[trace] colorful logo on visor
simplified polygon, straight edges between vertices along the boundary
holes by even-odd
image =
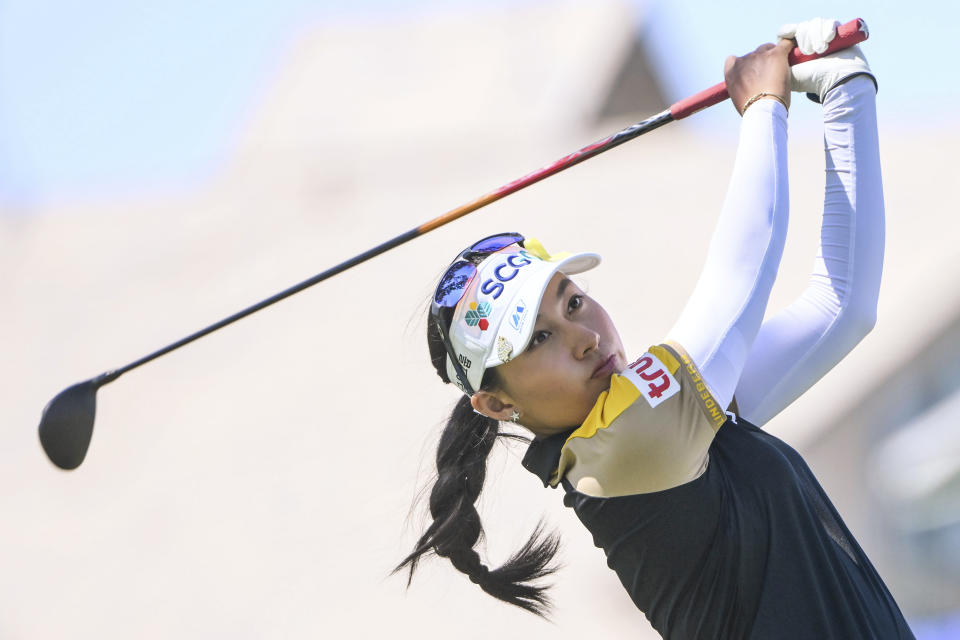
[[[487,318],[490,314],[492,310],[492,305],[488,302],[477,303],[472,301],[469,305],[469,309],[466,314],[465,319],[468,326],[478,326],[482,330],[486,330],[489,326],[489,322]]]

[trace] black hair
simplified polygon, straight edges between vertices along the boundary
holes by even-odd
[[[429,507],[433,521],[419,539],[413,551],[395,568],[394,572],[409,568],[408,587],[422,557],[429,553],[448,558],[455,568],[464,573],[487,594],[546,618],[550,605],[546,586],[534,582],[555,572],[558,568],[553,562],[559,547],[559,539],[556,533],[545,533],[541,522],[523,546],[496,570],[485,566],[474,548],[484,534],[479,512],[474,508],[485,481],[487,457],[498,438],[527,439],[519,435],[502,431],[499,421],[474,412],[469,397],[464,395],[458,400],[441,434],[436,456],[437,476],[430,492]],[[446,369],[447,354],[434,319],[429,315],[427,326],[427,340],[432,363],[441,379],[446,383],[450,382]],[[496,369],[487,369],[480,388],[488,391],[496,388]]]

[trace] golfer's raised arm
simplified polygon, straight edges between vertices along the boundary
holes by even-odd
[[[730,402],[752,343],[762,322],[770,290],[775,279],[786,236],[789,202],[787,166],[787,102],[781,94],[789,80],[785,56],[791,45],[782,43],[776,47],[768,45],[745,57],[727,62],[726,79],[734,105],[743,115],[739,142],[729,187],[707,255],[704,267],[693,293],[676,324],[668,334],[668,340],[679,343],[691,356],[718,402],[724,407]],[[775,64],[781,57],[784,65]],[[766,61],[764,67],[755,61]]]

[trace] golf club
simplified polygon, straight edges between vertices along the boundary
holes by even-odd
[[[131,363],[69,387],[55,396],[44,408],[39,425],[39,437],[44,450],[53,464],[65,470],[75,469],[83,462],[91,440],[95,417],[97,390],[125,373],[249,315],[450,222],[537,182],[675,120],[682,119],[700,110],[724,101],[729,97],[724,82],[676,103],[666,110],[585,147],[531,173],[391,239],[337,265]],[[796,47],[789,55],[790,65],[813,59],[863,42],[869,36],[866,24],[859,18],[838,27],[837,35],[823,54],[802,55]]]

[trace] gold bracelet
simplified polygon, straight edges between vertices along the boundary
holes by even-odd
[[[768,92],[760,92],[749,98],[743,106],[740,112],[742,116],[750,106],[763,97],[770,97],[775,99],[783,105],[786,110],[788,108],[784,100],[777,94]]]

